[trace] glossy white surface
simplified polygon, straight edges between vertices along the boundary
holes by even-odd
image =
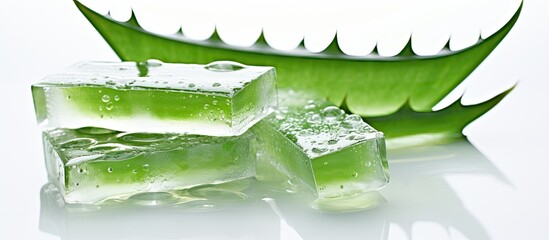
[[[549,20],[545,12],[549,7],[547,1],[535,0],[526,1],[520,19],[509,35],[467,80],[455,90],[450,98],[456,99],[466,89],[464,103],[475,103],[489,98],[519,81],[514,91],[492,110],[465,129],[471,144],[462,142],[441,146],[424,147],[390,152],[392,178],[390,184],[381,193],[387,201],[385,205],[369,211],[351,214],[331,214],[321,213],[282,201],[264,200],[247,209],[195,213],[164,208],[142,209],[116,209],[84,214],[68,214],[62,211],[48,211],[40,206],[53,203],[40,198],[40,189],[46,182],[39,130],[35,122],[30,89],[30,84],[50,74],[59,72],[76,62],[84,60],[118,60],[108,46],[76,9],[71,1],[52,0],[48,1],[0,1],[0,44],[2,79],[0,98],[3,108],[0,114],[0,146],[3,156],[3,170],[0,176],[0,239],[268,239],[549,239],[549,193],[547,189],[549,165],[549,126],[548,92],[549,84],[547,80],[549,30],[546,25]]]

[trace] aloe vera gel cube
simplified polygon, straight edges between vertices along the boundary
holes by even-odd
[[[257,174],[259,178],[273,174],[267,171],[277,171],[297,180],[309,188],[320,198],[327,198],[352,195],[374,191],[383,187],[389,181],[389,176],[385,145],[383,133],[377,131],[363,121],[359,115],[349,115],[331,103],[319,100],[302,100],[303,96],[291,92],[283,93],[279,92],[279,108],[272,114],[253,128],[258,140],[261,152],[258,166],[268,164],[273,168],[262,167],[257,169]]]
[[[112,198],[123,199],[139,193],[166,192],[200,185],[222,183],[255,176],[256,154],[254,135],[250,131],[235,137],[218,137],[191,135],[144,133],[126,133],[105,129],[88,127],[79,129],[57,129],[44,132],[43,137],[46,165],[49,181],[56,185],[67,203],[80,203],[93,204]]]
[[[51,76],[32,86],[37,121],[46,129],[63,128],[79,128],[91,126],[130,132],[182,133],[215,136],[233,136],[242,134],[257,122],[270,113],[270,109],[276,104],[275,70],[271,67],[263,67],[247,66],[232,62],[216,62],[206,65],[182,64],[172,64],[149,60],[141,63],[129,62],[110,63],[106,62],[87,62],[76,65],[63,73]]]

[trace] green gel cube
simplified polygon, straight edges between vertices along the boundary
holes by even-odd
[[[63,73],[51,76],[32,86],[37,121],[46,129],[61,128],[78,128],[91,126],[130,132],[182,133],[215,136],[235,136],[243,133],[257,122],[270,113],[270,109],[276,104],[276,75],[273,67],[264,67],[246,66],[232,62],[216,62],[206,65],[182,64],[172,64],[149,60],[141,63],[127,62],[112,63],[106,62],[87,62],[76,65]]]
[[[258,159],[257,179],[268,179],[280,172],[292,179],[296,179],[310,189],[320,198],[332,198],[360,194],[380,189],[388,182],[389,177],[384,138],[383,133],[377,131],[363,121],[359,115],[349,115],[329,102],[316,100],[304,100],[303,94],[279,91],[279,108],[272,114],[257,124],[253,129],[258,139],[260,155]]]
[[[126,133],[98,128],[82,128],[77,130],[65,129],[56,129],[44,132],[43,137],[46,165],[49,181],[56,185],[68,203],[81,203],[94,204],[110,198],[126,198],[139,193],[163,192],[181,189],[207,184],[216,184],[255,176],[256,154],[254,135],[250,131],[236,137],[216,137],[193,135],[138,133]]]

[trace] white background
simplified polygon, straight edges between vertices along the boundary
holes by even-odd
[[[245,228],[239,225],[242,216],[258,219],[255,223],[276,232],[268,238],[318,239],[333,236],[349,239],[549,239],[549,194],[547,186],[549,182],[549,142],[545,136],[549,136],[548,83],[547,79],[549,31],[546,11],[549,7],[546,1],[526,1],[520,18],[514,28],[498,47],[452,95],[448,101],[454,100],[465,90],[464,103],[470,104],[485,100],[518,82],[515,90],[493,109],[464,130],[472,144],[465,143],[410,149],[390,152],[392,182],[382,192],[388,203],[377,209],[354,215],[328,215],[304,211],[290,211],[281,206],[281,214],[286,220],[272,225],[272,218],[278,219],[278,215],[265,215],[261,211],[223,216],[214,214],[200,221],[192,221],[193,228],[208,229],[195,236],[184,230],[184,221],[189,215],[157,211],[147,212],[132,218],[114,214],[87,219],[64,215],[60,217],[70,220],[46,220],[59,231],[53,234],[39,230],[40,208],[40,189],[46,182],[41,146],[40,131],[35,124],[30,85],[47,75],[59,72],[76,62],[84,60],[117,60],[115,54],[70,1],[49,0],[45,1],[0,1],[0,70],[1,74],[0,147],[2,166],[0,173],[0,239],[56,239],[101,238],[156,239],[164,237],[174,239],[256,239],[268,236],[254,227]],[[476,4],[466,0],[459,16],[472,22],[480,22],[477,32],[488,35],[502,25],[516,8],[516,3],[488,1],[483,11],[475,11]],[[318,51],[334,31],[329,22],[324,20],[326,35],[312,30],[315,26],[292,29],[286,26],[271,26],[272,43],[281,49],[290,48],[304,36],[311,50]],[[437,25],[418,30],[416,49],[426,55],[437,51],[436,46],[449,32],[437,35]],[[307,14],[322,16],[333,4],[324,4],[322,11],[298,11],[296,17],[306,19]],[[231,39],[231,25],[225,29],[225,41],[246,46],[248,39]],[[222,219],[238,233],[217,228]],[[369,49],[353,48],[351,41],[348,51],[360,55]],[[467,44],[468,35],[464,34],[463,41],[455,43],[456,48]],[[203,19],[200,29],[207,29],[212,24]],[[276,19],[276,7],[265,14]],[[385,46],[387,55],[391,53],[391,43]],[[392,39],[380,34],[379,41]],[[124,19],[124,11],[114,12]],[[426,11],[422,16],[433,14],[437,11]],[[339,5],[348,6],[353,3],[344,1]],[[203,37],[204,33],[197,31],[195,37]],[[282,1],[283,6],[290,8],[289,3]],[[277,32],[277,28],[290,30]]]

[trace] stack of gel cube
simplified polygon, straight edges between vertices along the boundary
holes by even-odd
[[[139,193],[168,192],[209,184],[217,184],[243,179],[269,175],[270,168],[296,179],[318,197],[351,196],[358,193],[374,191],[384,186],[389,181],[383,134],[373,129],[357,115],[349,115],[329,102],[292,91],[277,92],[275,71],[273,67],[246,66],[238,63],[221,61],[205,65],[164,63],[157,61],[109,63],[105,62],[88,62],[79,64],[60,74],[53,75],[32,86],[37,121],[43,128],[44,149],[48,179],[59,189],[67,203],[97,204],[109,199],[123,199]],[[259,165],[271,167],[255,167]]]

